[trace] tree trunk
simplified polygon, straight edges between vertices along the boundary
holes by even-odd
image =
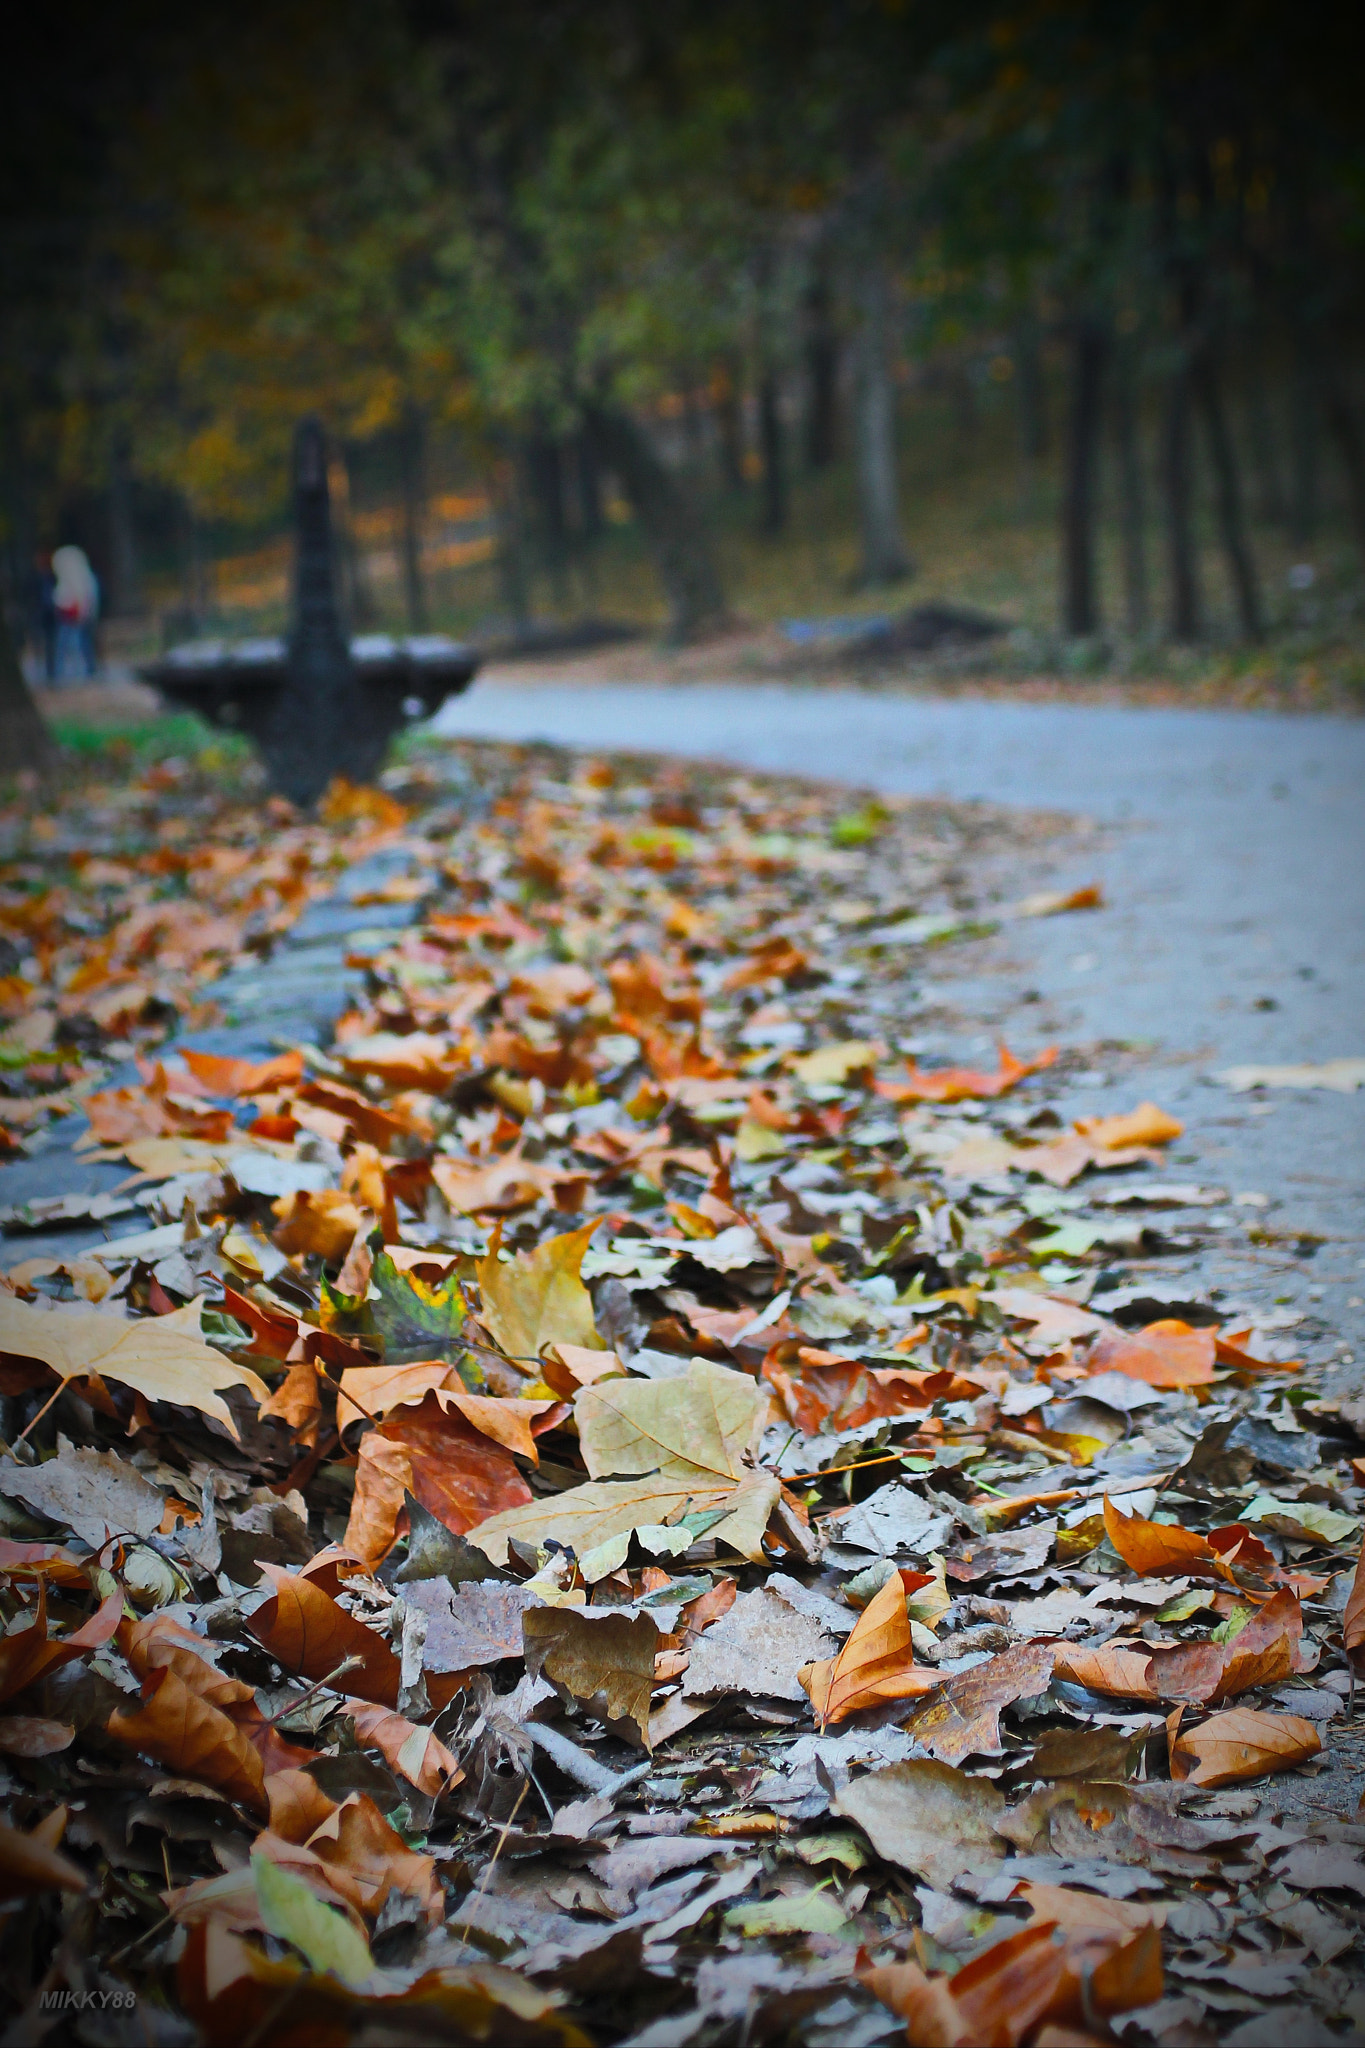
[[[1358,419],[1345,386],[1337,374],[1329,374],[1325,380],[1324,403],[1327,423],[1334,438],[1345,469],[1352,522],[1360,548],[1365,555],[1365,446]]]
[[[1292,469],[1291,536],[1297,545],[1306,545],[1316,536],[1318,508],[1318,417],[1312,352],[1300,325],[1295,337],[1291,393],[1291,459]]]
[[[733,364],[723,364],[720,369],[713,386],[722,480],[725,491],[734,494],[742,492],[745,486],[743,405],[740,382]]]
[[[725,620],[725,605],[720,578],[705,530],[690,496],[663,463],[642,429],[624,408],[601,402],[589,406],[586,420],[605,464],[616,473],[648,539],[669,607],[669,639],[682,645]]]
[[[1246,391],[1246,419],[1257,483],[1257,514],[1267,524],[1285,526],[1288,522],[1288,508],[1262,358],[1253,352],[1248,368]]]
[[[549,577],[555,605],[561,612],[568,608],[569,598],[567,579],[568,529],[566,513],[564,467],[560,442],[547,433],[541,432],[532,436],[524,447],[524,463],[528,488],[527,493],[533,507],[541,560]]]
[[[1097,516],[1097,479],[1102,411],[1103,375],[1109,338],[1102,323],[1090,313],[1075,318],[1072,330],[1072,358],[1062,514],[1063,624],[1066,634],[1085,637],[1098,631],[1099,611],[1095,556]]]
[[[806,465],[815,472],[825,468],[833,461],[836,450],[838,382],[838,340],[834,324],[831,292],[828,279],[817,275],[806,293],[806,405],[804,447]]]
[[[1195,375],[1195,391],[1204,420],[1214,477],[1220,531],[1234,589],[1240,628],[1246,639],[1259,640],[1263,633],[1259,593],[1255,568],[1246,533],[1236,452],[1226,419],[1213,350],[1206,346],[1201,353]]]
[[[908,576],[911,565],[901,537],[895,427],[895,395],[890,363],[890,292],[885,267],[873,257],[865,262],[857,282],[861,324],[858,340],[857,408],[857,475],[862,545],[862,581],[870,586],[891,584]]]
[[[601,477],[597,453],[590,434],[580,428],[574,436],[572,445],[574,496],[581,535],[584,541],[590,543],[600,538],[605,522],[602,500]]]
[[[758,394],[759,431],[763,486],[761,530],[768,536],[778,536],[785,528],[787,517],[786,486],[782,423],[779,404],[779,382],[775,369],[765,367],[760,378]]]
[[[379,614],[368,579],[366,562],[356,534],[349,463],[346,450],[335,442],[332,448],[332,473],[329,479],[333,525],[339,558],[340,573],[337,580],[344,596],[344,613],[348,630],[352,632],[370,632],[379,622]]]
[[[1041,347],[1037,323],[1029,319],[1017,332],[1015,345],[1020,441],[1021,450],[1027,462],[1038,463],[1045,459],[1049,449],[1049,427]]]
[[[1134,639],[1146,633],[1151,622],[1146,541],[1146,497],[1143,479],[1133,351],[1125,346],[1118,361],[1114,392],[1114,427],[1119,476],[1126,629]]]
[[[399,436],[402,500],[401,556],[408,631],[413,634],[421,634],[427,631],[427,610],[422,561],[422,532],[425,508],[424,449],[423,423],[417,407],[409,403],[405,408]]]
[[[511,620],[515,638],[526,637],[530,622],[530,593],[524,534],[524,522],[517,462],[509,458],[499,463],[489,478],[488,494],[493,508],[498,543],[497,556],[498,579],[503,603]]]
[[[1192,523],[1190,422],[1191,374],[1188,359],[1183,353],[1171,375],[1167,396],[1164,476],[1170,588],[1170,636],[1178,642],[1191,642],[1198,637],[1200,608]]]
[[[46,777],[57,767],[58,751],[29,690],[19,660],[6,612],[0,605],[0,740],[0,774],[7,778],[24,771]]]
[[[134,617],[142,614],[143,606],[134,516],[130,454],[126,436],[116,435],[111,452],[109,500],[110,557],[111,585],[109,610],[119,616]]]

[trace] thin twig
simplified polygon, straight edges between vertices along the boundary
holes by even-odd
[[[334,1680],[350,1669],[363,1665],[365,1657],[352,1652],[334,1670],[315,1681],[300,1695],[278,1710],[276,1714],[264,1723],[264,1727],[271,1728],[298,1711],[318,1689],[331,1685]]]
[[[523,1783],[512,1810],[503,1826],[491,1857],[480,1877],[471,1896],[466,1917],[461,1927],[458,1939],[467,1942],[474,1911],[492,1876],[493,1871],[526,1795],[531,1781],[528,1773]]]
[[[15,1440],[14,1448],[25,1440],[36,1425],[46,1414],[67,1387],[67,1381],[63,1378],[57,1387]]]

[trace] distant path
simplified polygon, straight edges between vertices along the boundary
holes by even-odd
[[[1318,1284],[1365,1382],[1365,1316],[1346,1305],[1365,1290],[1365,1094],[1276,1093],[1271,1115],[1200,1083],[1203,1072],[1231,1064],[1365,1056],[1365,722],[1327,717],[922,699],[760,684],[542,686],[493,679],[447,705],[434,723],[442,735],[661,751],[726,760],[752,769],[827,777],[887,791],[1066,810],[1117,828],[1058,869],[1058,883],[1102,880],[1110,907],[1102,915],[1037,921],[998,942],[979,995],[1002,1016],[1025,986],[1043,992],[1037,1022],[1058,1025],[1071,1040],[1151,1039],[1150,1068],[1076,1102],[1077,1112],[1131,1101],[1136,1084],[1192,1120],[1204,1177],[1283,1198],[1282,1221],[1333,1235],[1294,1290]]]

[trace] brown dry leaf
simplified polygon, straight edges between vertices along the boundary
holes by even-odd
[[[377,1748],[391,1767],[423,1793],[436,1798],[463,1780],[464,1774],[454,1754],[429,1730],[379,1706],[351,1699],[346,1705],[361,1746]]]
[[[530,1252],[519,1252],[509,1262],[499,1259],[496,1241],[478,1267],[482,1322],[505,1355],[528,1371],[536,1369],[545,1344],[566,1344],[587,1348],[601,1344],[594,1323],[592,1299],[580,1276],[582,1258],[598,1225],[597,1219],[578,1230],[551,1238]]]
[[[1347,1655],[1357,1670],[1365,1668],[1365,1550],[1356,1566],[1343,1618],[1343,1643]]]
[[[0,1822],[0,1900],[27,1898],[53,1889],[79,1893],[89,1890],[86,1874],[58,1850],[68,1811],[64,1806],[47,1815],[28,1833]]]
[[[1286,1587],[1254,1612],[1241,1629],[1227,1641],[1186,1642],[1172,1649],[1151,1652],[1150,1678],[1159,1698],[1195,1705],[1214,1704],[1253,1687],[1281,1682],[1292,1674],[1304,1622],[1298,1597]]]
[[[523,1585],[489,1581],[468,1582],[456,1588],[443,1578],[408,1583],[403,1589],[405,1603],[419,1609],[428,1618],[423,1657],[424,1669],[435,1674],[463,1673],[521,1655],[523,1651],[522,1616],[528,1608],[541,1604],[538,1595]]]
[[[1212,1788],[1295,1766],[1320,1753],[1323,1746],[1317,1723],[1289,1714],[1238,1708],[1214,1715],[1196,1728],[1183,1731],[1170,1748],[1171,1777]]]
[[[136,1467],[114,1453],[78,1447],[59,1435],[57,1455],[32,1468],[8,1463],[0,1467],[0,1493],[69,1528],[81,1541],[98,1551],[111,1536],[145,1539],[159,1531],[165,1511],[163,1496]]]
[[[1004,1795],[988,1780],[935,1761],[917,1760],[894,1764],[853,1779],[833,1800],[831,1810],[860,1825],[881,1857],[925,1878],[935,1889],[946,1890],[969,1867],[1004,1857],[1006,1844],[996,1825],[1006,1813]]]
[[[390,1089],[416,1089],[437,1095],[443,1094],[468,1063],[461,1046],[451,1039],[421,1032],[402,1034],[379,1032],[345,1041],[338,1049],[339,1061],[352,1075],[377,1078]]]
[[[309,1447],[316,1443],[323,1410],[320,1396],[318,1367],[311,1360],[299,1359],[291,1363],[285,1377],[270,1396],[259,1404],[258,1413],[263,1420],[273,1418],[283,1421],[291,1430],[300,1446]]]
[[[406,1491],[455,1534],[463,1534],[490,1520],[518,1512],[533,1498],[511,1455],[456,1412],[446,1412],[440,1395],[432,1391],[416,1406],[402,1406],[362,1439],[354,1499],[345,1539],[346,1546],[369,1564],[379,1561],[394,1541]]]
[[[338,1803],[324,1793],[310,1774],[302,1769],[284,1769],[266,1774],[264,1786],[269,1805],[269,1823],[271,1832],[288,1842],[302,1845],[336,1809]]]
[[[1108,1152],[1129,1148],[1167,1145],[1183,1135],[1184,1125],[1148,1100],[1130,1112],[1104,1117],[1076,1119],[1075,1129],[1096,1146]]]
[[[1094,1692],[1119,1698],[1155,1701],[1160,1697],[1151,1676],[1152,1653],[1145,1647],[1139,1650],[1119,1645],[1094,1648],[1059,1642],[1055,1647],[1054,1677],[1087,1687]]]
[[[75,1726],[38,1716],[20,1715],[0,1715],[0,1753],[31,1758],[35,1758],[59,1753],[69,1747],[75,1736]]]
[[[1056,1925],[1067,1935],[1095,1932],[1123,1936],[1147,1926],[1164,1927],[1168,1908],[1162,1903],[1108,1898],[1101,1894],[1061,1886],[1023,1882],[1012,1896],[1028,1906],[1033,1920]]]
[[[336,1891],[369,1917],[378,1913],[393,1890],[417,1900],[429,1925],[436,1925],[444,1918],[444,1895],[436,1876],[432,1857],[410,1849],[368,1796],[354,1793],[328,1816],[309,1838],[306,1846],[319,1860]]]
[[[1163,1990],[1159,1928],[1149,1923],[1131,1931],[1095,1929],[1062,1930],[1057,1923],[1034,1922],[975,1956],[952,1977],[931,1976],[909,1963],[863,1972],[862,1981],[908,2022],[907,2038],[923,2048],[1015,2048],[1050,2021],[1047,2037],[1057,2048],[1065,2041],[1088,2042],[1095,2038],[1087,2029],[1099,2017],[1156,2002]]]
[[[570,1545],[579,1557],[606,1540],[638,1526],[668,1524],[688,1513],[724,1509],[726,1518],[707,1530],[708,1536],[757,1561],[764,1561],[762,1538],[782,1491],[776,1477],[755,1469],[750,1461],[766,1415],[768,1393],[745,1375],[695,1358],[685,1375],[664,1381],[616,1378],[602,1380],[578,1394],[576,1414],[583,1457],[593,1482],[494,1517],[479,1526],[473,1539],[495,1564],[505,1565],[510,1537],[538,1544],[549,1537]],[[641,1475],[630,1479],[606,1478],[619,1472]]]
[[[627,1615],[608,1611],[588,1611],[566,1607],[528,1607],[522,1617],[527,1670],[536,1676],[543,1674],[564,1695],[585,1706],[615,1732],[648,1747],[650,1699],[660,1630],[646,1613]]]
[[[1233,1583],[1231,1570],[1206,1537],[1176,1525],[1159,1523],[1121,1512],[1106,1494],[1103,1506],[1104,1522],[1109,1541],[1126,1564],[1141,1577],[1157,1578],[1182,1575],[1216,1578]]]
[[[919,1697],[944,1683],[937,1670],[915,1667],[908,1610],[906,1577],[923,1584],[924,1574],[895,1572],[864,1609],[837,1657],[808,1665],[801,1675],[819,1725],[824,1728],[862,1709],[896,1699]]]
[[[899,1102],[935,1102],[949,1104],[964,1100],[995,1098],[1010,1092],[1022,1079],[1047,1068],[1055,1062],[1058,1052],[1056,1047],[1048,1048],[1031,1060],[1019,1061],[1002,1041],[998,1047],[998,1068],[993,1074],[966,1068],[947,1068],[924,1071],[912,1060],[909,1066],[909,1078],[904,1082],[877,1083],[876,1092],[887,1099]]]
[[[1011,1646],[984,1663],[950,1677],[938,1695],[913,1712],[906,1724],[908,1731],[942,1762],[960,1763],[969,1756],[999,1756],[1002,1748],[999,1725],[1000,1712],[1018,1699],[1045,1693],[1052,1677],[1053,1651],[1036,1643]]]
[[[269,1654],[287,1670],[311,1680],[327,1680],[348,1657],[358,1656],[362,1662],[345,1675],[345,1690],[391,1708],[396,1705],[400,1671],[398,1660],[381,1637],[339,1606],[333,1598],[310,1580],[271,1563],[262,1563],[262,1574],[275,1587],[275,1596],[248,1616],[248,1626]]]
[[[604,1378],[625,1375],[625,1367],[616,1352],[569,1344],[547,1344],[542,1363],[542,1378],[563,1399],[572,1400],[578,1391]]]
[[[1086,1360],[1090,1373],[1117,1371],[1159,1389],[1173,1389],[1206,1384],[1214,1378],[1215,1342],[1212,1330],[1193,1328],[1179,1319],[1163,1319],[1133,1333],[1104,1331],[1099,1334]]]
[[[280,1219],[273,1233],[273,1241],[285,1254],[310,1254],[319,1256],[330,1266],[344,1261],[357,1234],[374,1227],[374,1213],[360,1205],[353,1196],[338,1189],[302,1190],[282,1196],[272,1204],[273,1213]]]
[[[180,1054],[192,1074],[214,1095],[232,1097],[250,1096],[288,1087],[302,1078],[304,1069],[302,1054],[294,1050],[260,1063],[200,1052],[185,1046]]]
[[[172,1774],[210,1784],[234,1801],[256,1811],[266,1811],[263,1764],[256,1749],[228,1716],[189,1688],[175,1670],[165,1666],[144,1683],[142,1706],[133,1712],[114,1712],[105,1727],[112,1738],[162,1763]]]
[[[123,1613],[123,1593],[117,1589],[104,1600],[93,1617],[61,1639],[49,1638],[47,1627],[46,1585],[40,1580],[35,1616],[28,1626],[15,1629],[0,1638],[0,1701],[9,1700],[60,1666],[102,1646],[114,1636]]]
[[[554,1168],[523,1158],[519,1145],[512,1152],[490,1162],[467,1163],[439,1154],[431,1162],[432,1180],[452,1211],[463,1215],[508,1214],[534,1204],[559,1176]]]
[[[45,1311],[0,1294],[0,1355],[41,1359],[63,1379],[92,1377],[135,1388],[147,1400],[193,1408],[220,1421],[236,1440],[239,1432],[220,1390],[243,1385],[258,1401],[268,1398],[269,1389],[253,1370],[233,1363],[200,1336],[202,1297],[166,1315],[129,1319],[93,1310]]]

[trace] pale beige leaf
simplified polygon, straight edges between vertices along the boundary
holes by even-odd
[[[199,1335],[202,1298],[164,1316],[126,1319],[95,1311],[73,1310],[44,1311],[12,1297],[0,1296],[0,1353],[43,1360],[64,1380],[98,1374],[101,1379],[132,1387],[147,1399],[193,1408],[216,1418],[237,1438],[238,1430],[220,1390],[240,1384],[259,1402],[268,1398],[269,1389],[256,1373],[227,1359]]]

